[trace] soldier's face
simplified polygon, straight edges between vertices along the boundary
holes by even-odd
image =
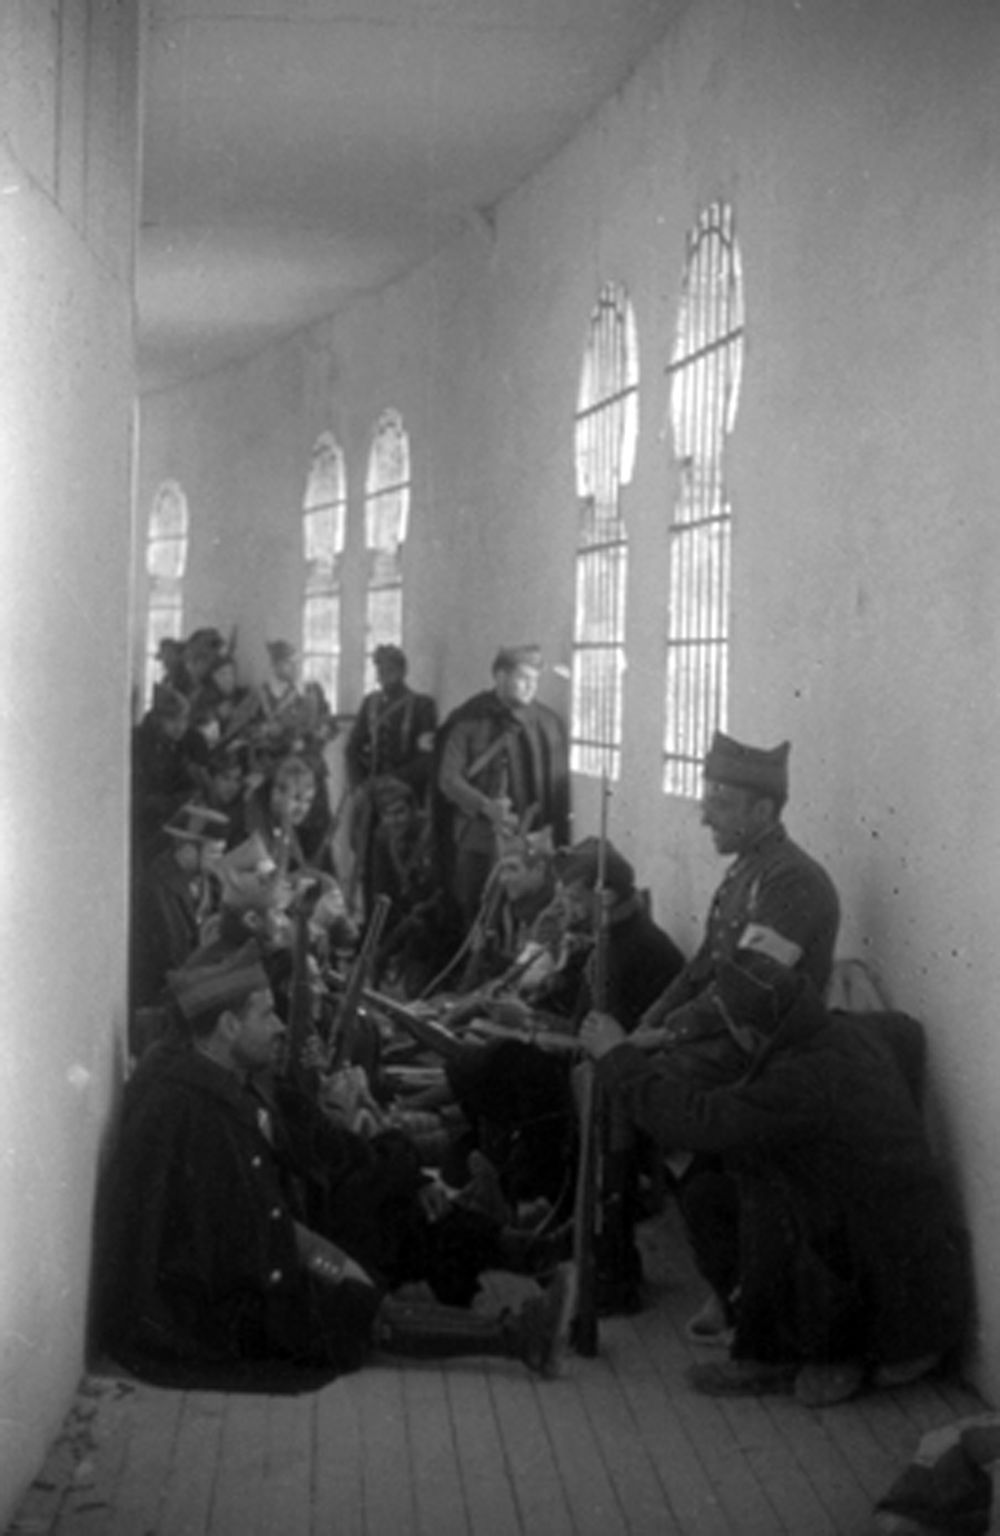
[[[510,669],[499,669],[496,674],[496,685],[499,696],[505,703],[523,706],[530,704],[536,698],[539,682],[539,670],[530,666],[520,665]]]
[[[771,815],[771,801],[757,798],[745,789],[706,778],[701,803],[701,822],[710,830],[716,851],[721,854],[740,854],[754,842],[768,823]]]
[[[390,837],[401,837],[408,829],[414,818],[413,808],[406,798],[393,801],[382,808],[379,814],[379,819]]]
[[[295,778],[276,782],[272,790],[270,803],[273,816],[280,821],[287,821],[293,826],[300,826],[308,815],[315,797],[315,782],[309,778]]]
[[[380,687],[387,692],[393,692],[399,689],[403,684],[405,676],[405,670],[397,661],[382,661],[376,665],[376,674]]]
[[[216,801],[221,804],[233,804],[241,794],[243,786],[243,778],[242,771],[236,767],[231,767],[218,772],[213,776],[212,783]]]
[[[233,1039],[232,1052],[234,1063],[244,1071],[262,1070],[273,1065],[278,1057],[285,1032],[285,1025],[275,1012],[273,993],[268,989],[252,993],[243,1007],[235,1016],[238,1022],[238,1029]]]
[[[172,742],[179,742],[187,732],[189,721],[189,714],[185,711],[174,715],[160,717],[160,728],[164,736]]]
[[[557,889],[557,897],[567,927],[576,932],[587,932],[594,928],[598,899],[595,890],[583,881],[572,881],[567,883],[559,882]]]

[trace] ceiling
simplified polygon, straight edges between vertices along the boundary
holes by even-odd
[[[496,202],[550,157],[624,81],[685,0],[147,0],[149,27],[145,45],[142,220],[138,262],[139,368],[144,390],[167,387],[245,356],[400,276],[471,225],[482,228]]]

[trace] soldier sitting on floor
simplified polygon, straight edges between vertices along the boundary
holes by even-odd
[[[159,1061],[144,1062],[129,1085],[101,1223],[103,1339],[114,1358],[152,1382],[264,1390],[306,1384],[360,1367],[375,1349],[429,1358],[490,1354],[518,1359],[545,1375],[555,1372],[565,1342],[576,1289],[572,1265],[560,1266],[546,1292],[528,1299],[516,1314],[488,1317],[433,1301],[403,1301],[349,1248],[307,1224],[296,1181],[290,1134],[282,1111],[258,1080],[273,1069],[285,1028],[275,1013],[269,980],[253,943],[215,963],[184,968],[170,978],[177,1003],[191,1037],[189,1047],[159,1048]]]

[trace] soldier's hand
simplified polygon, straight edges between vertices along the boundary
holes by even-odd
[[[660,994],[641,1016],[636,1033],[652,1030],[662,1025],[668,1013],[666,1001],[670,989]]]
[[[667,1030],[663,1027],[648,1026],[642,1023],[629,1038],[631,1043],[641,1050],[649,1052],[663,1048],[667,1038]]]
[[[508,797],[501,797],[487,802],[486,813],[489,819],[498,830],[505,830],[511,823],[511,805]]]
[[[595,1059],[599,1059],[627,1038],[626,1033],[621,1026],[611,1015],[595,1011],[588,1014],[584,1020],[579,1033],[579,1040],[585,1050]]]
[[[432,1223],[442,1219],[451,1210],[451,1197],[447,1188],[436,1179],[422,1186],[418,1192],[419,1202],[428,1221]]]

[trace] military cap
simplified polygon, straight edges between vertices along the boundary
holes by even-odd
[[[154,714],[163,719],[179,718],[190,710],[189,700],[183,693],[167,684],[159,683],[154,686],[152,701],[152,709]]]
[[[600,865],[600,843],[597,837],[588,837],[572,847],[556,852],[554,863],[554,872],[557,880],[565,886],[581,882],[591,888],[596,887]],[[606,886],[618,896],[628,896],[634,889],[634,869],[627,859],[610,844],[606,842],[604,875]]]
[[[415,793],[411,785],[401,779],[391,775],[377,776],[372,785],[372,792],[376,805],[380,810],[404,800],[412,804],[415,803]]]
[[[286,640],[278,639],[267,643],[267,651],[272,662],[282,662],[297,657],[298,651],[295,645]]]
[[[402,648],[395,644],[385,643],[377,646],[372,653],[372,659],[375,665],[397,665],[406,671],[407,665],[407,658]]]
[[[742,743],[720,731],[716,731],[704,761],[704,774],[707,779],[734,786],[747,788],[784,798],[788,792],[788,764],[791,743],[786,741],[772,749],[760,749]]]
[[[185,965],[168,973],[168,985],[184,1018],[190,1022],[213,1011],[220,1015],[227,1008],[236,1009],[242,1006],[252,993],[270,989],[270,981],[262,963],[259,949],[253,940],[238,949],[207,963],[195,957]]]
[[[499,649],[494,659],[492,670],[512,671],[520,667],[527,667],[541,671],[543,664],[541,648],[535,643],[516,646],[504,646]]]

